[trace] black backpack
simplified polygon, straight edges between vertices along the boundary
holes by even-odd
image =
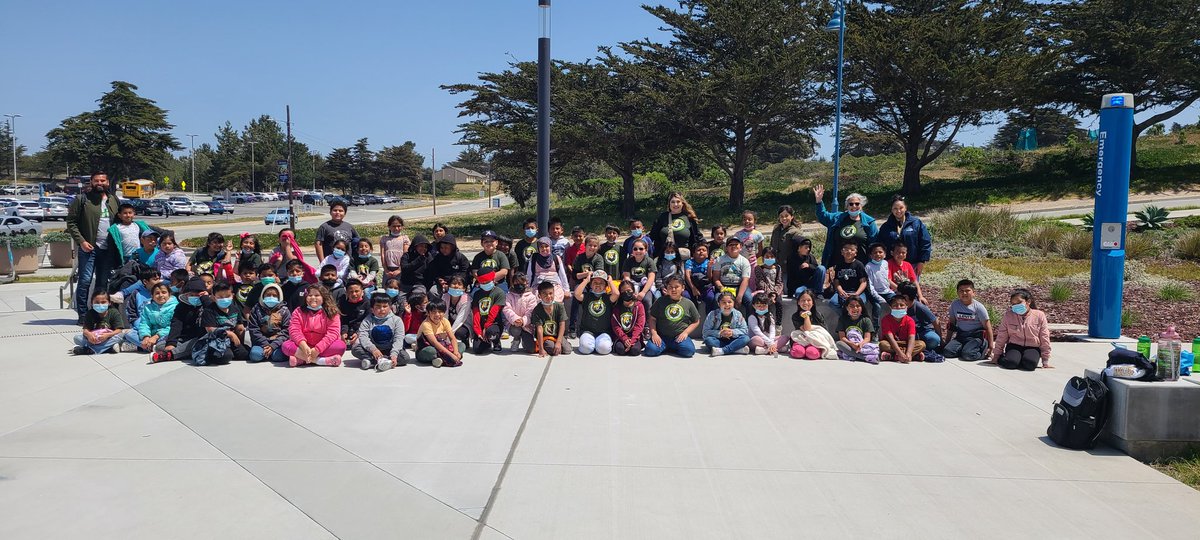
[[[1108,419],[1109,413],[1109,389],[1101,380],[1075,376],[1069,380],[1064,390],[1062,399],[1054,404],[1050,425],[1047,430],[1047,436],[1059,446],[1074,449],[1089,449],[1093,448]]]

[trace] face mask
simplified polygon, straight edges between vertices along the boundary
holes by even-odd
[[[176,294],[179,293],[180,289],[178,286],[169,286],[169,289],[172,294]]]
[[[668,261],[672,261],[676,259],[676,254],[672,253],[667,253],[669,254],[664,254],[664,259]]]
[[[390,235],[393,237],[398,237],[403,233],[401,232],[390,232]]]
[[[761,309],[755,308],[756,315],[757,314],[761,316],[761,315],[765,315],[769,310],[770,309]]]
[[[451,297],[460,297],[464,294],[464,290],[460,289],[451,288],[447,291]]]
[[[869,261],[868,262],[869,265],[879,266],[879,265],[883,264],[884,260],[877,260],[873,259]]]
[[[721,308],[721,311],[723,315],[730,315],[733,311],[732,307],[728,308]]]
[[[304,280],[304,276],[288,276],[288,283],[299,283]]]
[[[1024,315],[1028,311],[1028,307],[1025,303],[1020,304],[1012,305],[1011,309],[1015,314],[1020,315]]]
[[[632,229],[630,232],[632,237],[641,237],[643,233],[643,229]]]
[[[334,257],[338,259],[343,258],[346,254],[344,250],[338,248],[334,248],[332,253]]]
[[[280,299],[273,297],[264,297],[262,300],[263,305],[269,308],[273,308],[280,304]]]
[[[861,211],[855,210],[857,211],[849,211],[848,213],[850,217],[855,218],[859,217],[861,215]]]
[[[319,311],[323,309],[322,305],[315,306],[307,305],[307,303],[305,307],[309,310],[314,312]]]
[[[202,302],[201,297],[197,296],[190,296],[186,299],[188,304],[194,307],[199,307]]]
[[[620,294],[620,300],[623,302],[629,302],[635,300],[635,295],[629,291],[625,291]]]
[[[328,288],[332,288],[336,285],[337,281],[336,279],[332,280],[321,280],[321,283]]]
[[[394,298],[398,296],[400,291],[397,289],[391,288],[389,288],[385,290],[386,294],[391,298]]]
[[[548,301],[540,300],[541,305],[546,306],[550,306],[555,302],[552,300]]]
[[[387,317],[387,315],[381,316],[376,315],[372,312],[372,317],[375,322],[380,323],[386,321]]]
[[[606,292],[606,289],[591,289],[590,291],[593,295],[598,296],[604,296]]]
[[[495,285],[493,281],[488,283],[484,283],[480,285],[481,289],[486,292],[489,292],[494,289]]]
[[[277,281],[277,277],[268,276],[266,277],[261,278],[261,282],[264,286],[266,285],[275,284]]]
[[[247,256],[247,257],[254,254],[254,252],[252,249],[244,248],[240,251],[242,251],[243,256]]]
[[[528,238],[533,238],[537,235],[537,230],[525,229],[524,233],[527,239]]]
[[[103,314],[108,311],[110,305],[106,304],[93,304],[92,309],[99,314]]]
[[[892,316],[898,319],[903,318],[907,313],[907,309],[892,309],[891,312]]]
[[[775,264],[777,259],[773,258],[765,258],[764,261],[765,265],[770,266],[776,265]]]
[[[526,290],[527,287],[524,285],[511,285],[510,287],[511,291],[517,294],[523,294]]]
[[[218,307],[222,309],[226,309],[230,307],[233,302],[233,298],[219,298],[221,299],[216,299],[215,303]]]

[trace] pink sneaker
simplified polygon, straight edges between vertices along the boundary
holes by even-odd
[[[821,353],[819,349],[810,345],[805,348],[805,358],[811,360],[815,360],[821,358]]]
[[[790,350],[790,356],[795,359],[803,359],[805,356],[805,346],[798,344],[793,344]]]
[[[323,366],[336,367],[341,365],[341,357],[339,354],[338,356],[318,357],[316,364]]]
[[[300,363],[298,358],[295,356],[289,356],[288,358],[288,362],[290,367],[297,367]]]

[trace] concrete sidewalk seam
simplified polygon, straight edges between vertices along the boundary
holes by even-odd
[[[518,429],[500,472],[478,521],[476,528],[472,536],[472,540],[479,540],[485,526],[507,537],[511,537],[487,525],[487,521],[497,499],[508,470],[513,461],[515,454],[533,411],[555,357],[549,356],[540,379],[531,399],[524,417]]]

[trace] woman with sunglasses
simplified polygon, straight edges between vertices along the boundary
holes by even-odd
[[[857,245],[857,257],[865,264],[869,254],[868,247],[874,241],[879,230],[875,219],[864,211],[868,198],[858,193],[853,193],[846,197],[845,202],[846,211],[828,212],[823,201],[824,187],[819,184],[813,188],[816,206],[815,210],[818,221],[828,229],[827,236],[821,260],[824,267],[831,267],[836,262],[835,258],[840,252],[841,246],[849,242]]]
[[[920,219],[908,212],[907,202],[903,195],[897,194],[892,197],[891,212],[883,225],[879,229],[878,241],[884,244],[886,253],[891,253],[894,245],[901,242],[908,247],[906,261],[913,265],[917,277],[921,275],[924,265],[930,260],[932,248],[931,237],[928,229]]]

